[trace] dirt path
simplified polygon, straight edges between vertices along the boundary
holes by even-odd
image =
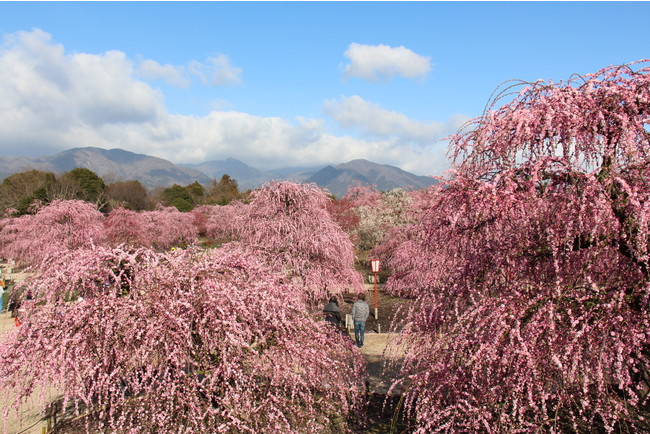
[[[364,341],[364,347],[360,350],[366,360],[368,372],[368,391],[367,426],[357,432],[362,434],[408,433],[412,431],[411,421],[405,418],[400,410],[403,388],[399,384],[391,391],[391,387],[400,377],[399,371],[402,361],[404,350],[395,346],[398,337],[399,327],[394,327],[394,320],[398,319],[401,311],[409,307],[409,301],[389,296],[381,288],[379,294],[379,321],[375,320],[372,314],[368,319]],[[346,300],[342,305],[342,314],[350,313],[353,300]],[[367,300],[371,304],[373,300],[372,286],[366,284]],[[391,333],[377,333],[380,325],[382,331],[391,331]],[[349,330],[350,337],[354,341],[354,331]],[[386,351],[389,346],[391,351]]]
[[[390,352],[386,352],[387,346],[392,344],[397,335],[385,333],[380,334],[374,333],[366,333],[364,345],[361,351],[366,360],[368,368],[367,423],[366,427],[358,431],[358,434],[375,434],[406,433],[413,432],[409,420],[405,418],[400,410],[402,387],[398,385],[393,390],[389,389],[400,376],[399,369],[403,352],[398,349],[392,348]],[[386,360],[397,362],[387,366]]]
[[[385,395],[398,377],[398,370],[395,368],[389,369],[385,365],[383,356],[386,348],[389,342],[397,336],[395,334],[383,333],[379,334],[375,333],[366,333],[364,341],[364,346],[361,350],[365,358],[368,365],[369,385],[369,393],[375,393]],[[390,393],[393,395],[399,395],[402,389],[398,389]]]

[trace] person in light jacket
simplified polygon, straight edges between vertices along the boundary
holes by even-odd
[[[365,300],[365,293],[359,293],[357,301],[353,304],[352,311],[352,317],[354,324],[355,337],[356,345],[360,348],[362,348],[364,344],[365,324],[370,312],[369,307]]]

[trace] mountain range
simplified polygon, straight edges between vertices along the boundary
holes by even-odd
[[[127,180],[137,180],[150,189],[158,187],[168,187],[174,184],[187,185],[197,181],[205,186],[213,179],[219,180],[225,174],[236,180],[241,191],[256,188],[271,180],[287,180],[297,182],[312,182],[338,196],[343,196],[354,183],[359,182],[364,185],[375,185],[381,192],[396,188],[411,189],[426,188],[438,182],[430,177],[415,175],[393,166],[377,164],[366,160],[355,160],[334,166],[303,168],[287,168],[265,171],[254,168],[241,161],[231,158],[195,164],[178,165],[160,158],[118,149],[104,149],[92,147],[70,149],[51,156],[34,158],[24,157],[0,157],[0,179],[19,172],[34,169],[56,173],[63,173],[76,168],[87,168],[103,178],[106,183]]]

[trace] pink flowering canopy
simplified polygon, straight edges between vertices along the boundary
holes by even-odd
[[[226,205],[203,205],[196,208],[193,212],[199,216],[194,220],[202,222],[202,226],[205,230],[205,236],[209,239],[216,242],[227,242],[239,239],[239,232],[244,229],[241,228],[242,220],[248,207],[239,201],[233,201]]]
[[[381,194],[374,185],[364,185],[358,182],[356,182],[353,186],[349,188],[344,198],[347,201],[351,202],[353,206],[357,208],[362,206],[373,207],[378,206],[381,201]]]
[[[333,220],[347,233],[354,245],[359,243],[358,230],[360,219],[355,204],[350,200],[345,197],[341,199],[333,199],[327,203],[327,209]]]
[[[417,423],[417,432],[485,431],[490,432],[578,432],[599,431],[638,432],[650,430],[650,305],[649,245],[650,181],[650,70],[645,61],[636,64],[606,68],[592,75],[558,84],[537,82],[524,89],[508,103],[476,120],[473,130],[453,138],[450,148],[458,163],[453,179],[428,192],[428,208],[391,251],[389,263],[396,272],[387,285],[394,291],[418,297],[419,303],[409,314],[400,343],[408,345],[403,371],[408,386],[404,404]]]
[[[68,250],[83,248],[103,243],[103,226],[104,216],[97,209],[96,205],[78,200],[56,200],[46,206],[42,207],[34,214],[28,214],[15,218],[9,217],[4,219],[2,229],[0,229],[0,255],[6,258],[11,258],[24,265],[36,265],[48,257],[60,254]]]
[[[331,293],[338,293],[351,290],[359,290],[362,286],[362,276],[354,269],[354,247],[349,237],[333,219],[327,210],[328,196],[314,184],[307,185],[284,182],[275,182],[251,193],[251,201],[239,225],[241,245],[253,250],[271,266],[288,277],[297,280],[306,290],[307,298],[311,301],[326,299]]]
[[[195,223],[194,214],[181,212],[174,207],[162,207],[153,211],[144,211],[140,212],[143,221],[144,233],[144,239],[154,248],[164,250],[176,246],[188,245],[193,244],[198,240],[198,229]]]
[[[575,75],[568,82],[556,84],[540,80],[524,87],[513,101],[487,113],[473,122],[476,127],[467,133],[455,136],[451,145],[452,156],[463,161],[461,167],[468,170],[485,173],[513,168],[523,161],[531,161],[545,157],[559,157],[572,168],[589,170],[599,167],[621,169],[633,168],[646,164],[650,155],[648,147],[648,99],[650,83],[648,59],[626,65],[609,67],[583,77]],[[498,98],[492,102],[492,106],[499,102]]]
[[[447,187],[442,177],[437,185],[425,190],[418,190],[409,193],[410,202],[401,202],[406,204],[405,208],[391,207],[400,215],[392,220],[392,224],[385,225],[385,233],[381,242],[371,251],[371,255],[382,259],[385,268],[390,269],[390,284],[384,289],[390,294],[398,297],[411,298],[417,298],[423,291],[430,290],[435,284],[428,279],[433,276],[432,271],[439,267],[445,267],[445,255],[435,251],[427,251],[426,256],[422,254],[422,244],[427,236],[421,229],[420,224],[424,215],[428,214],[432,208],[442,206],[436,202],[438,191]]]
[[[191,249],[160,254],[143,248],[133,250],[96,248],[73,251],[58,260],[50,261],[44,273],[29,283],[35,295],[34,301],[26,301],[23,325],[9,332],[0,343],[0,392],[5,403],[25,401],[40,386],[51,386],[63,391],[63,405],[84,421],[85,431],[147,432],[344,432],[363,419],[365,362],[350,342],[325,324],[310,318],[299,294],[303,290],[286,283],[258,259],[232,248],[203,251]]]
[[[150,246],[150,240],[145,230],[146,226],[146,222],[143,213],[127,209],[119,206],[111,211],[104,222],[104,234],[107,244],[114,246],[122,244],[137,246]]]

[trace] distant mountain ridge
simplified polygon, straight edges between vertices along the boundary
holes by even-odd
[[[273,175],[254,168],[238,160],[231,158],[224,160],[216,160],[195,164],[182,164],[181,166],[198,170],[210,177],[219,181],[224,174],[228,174],[232,178],[237,180],[239,188],[243,191],[256,188],[265,183],[274,179]]]
[[[192,168],[183,168],[163,159],[142,154],[138,154],[120,149],[112,149],[108,150],[93,147],[75,148],[47,157],[40,157],[32,159],[25,157],[0,157],[0,173],[5,177],[23,171],[33,169],[58,173],[66,172],[76,168],[86,168],[94,172],[108,183],[123,180],[137,180],[147,188],[153,188],[161,186],[171,186],[175,184],[186,185],[197,181],[203,184],[210,182],[210,178],[200,171]]]
[[[313,174],[305,182],[314,182],[321,187],[327,188],[332,193],[337,196],[341,196],[345,194],[350,186],[358,182],[365,185],[375,185],[379,191],[388,191],[397,188],[402,188],[408,190],[415,190],[427,188],[437,183],[434,178],[415,175],[393,166],[374,163],[362,159],[358,159],[335,166],[328,166]]]
[[[70,149],[51,156],[34,158],[22,157],[0,157],[0,177],[3,178],[15,173],[33,169],[58,173],[63,173],[76,168],[86,168],[96,173],[108,183],[127,180],[139,180],[146,188],[169,187],[174,184],[187,185],[197,181],[206,186],[213,179],[219,180],[225,173],[237,181],[241,191],[253,189],[273,180],[287,180],[295,182],[313,182],[340,198],[346,193],[349,187],[358,182],[365,185],[376,185],[379,190],[384,191],[396,188],[413,189],[426,188],[438,182],[433,178],[415,175],[393,166],[377,164],[366,160],[355,160],[335,166],[327,166],[320,168],[286,168],[269,171],[256,169],[236,159],[215,160],[196,164],[177,165],[167,160],[120,149],[104,149],[92,147]]]

